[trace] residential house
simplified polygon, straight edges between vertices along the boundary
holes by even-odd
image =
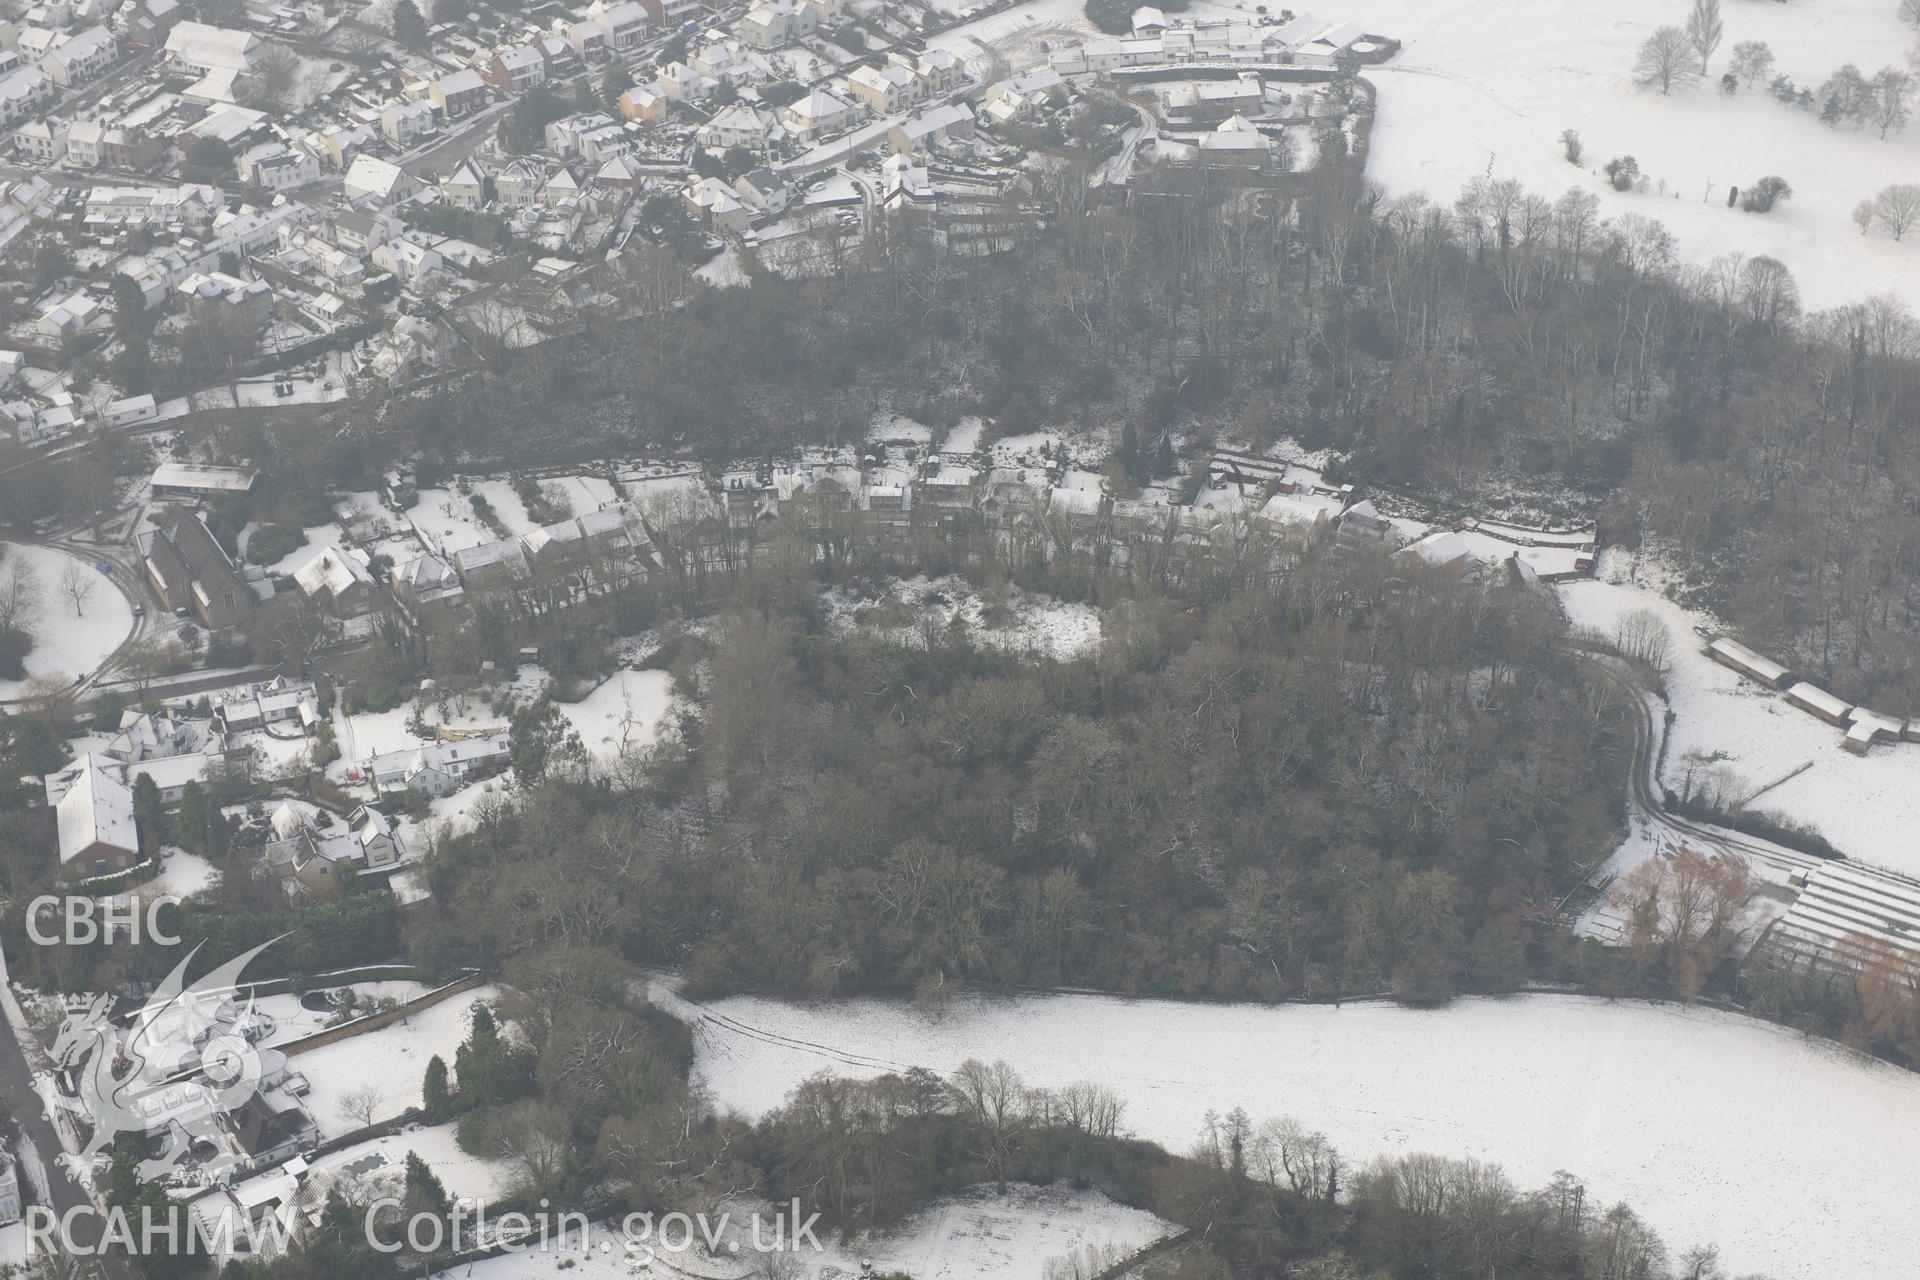
[[[24,158],[39,167],[50,167],[66,155],[69,125],[56,120],[35,120],[23,125],[14,131],[13,137]]]
[[[371,260],[376,267],[392,274],[403,287],[411,286],[422,278],[444,270],[444,261],[440,253],[416,239],[400,236],[388,240],[372,251]]]
[[[757,215],[768,217],[776,217],[786,210],[792,199],[793,189],[787,181],[770,169],[760,168],[744,174],[733,183],[733,189],[743,203]]]
[[[210,737],[204,725],[181,718],[171,711],[150,713],[133,707],[122,711],[118,733],[106,744],[105,755],[123,764],[183,755],[200,750]]]
[[[922,83],[922,97],[941,96],[961,88],[968,80],[965,64],[953,54],[943,49],[928,49],[917,53],[895,48],[887,54],[889,63],[904,68],[919,78]]]
[[[218,497],[224,494],[241,494],[251,491],[259,472],[248,468],[197,464],[163,463],[155,470],[150,479],[151,494],[156,502],[172,498],[199,499]]]
[[[771,112],[743,101],[737,101],[718,110],[697,132],[696,139],[701,146],[714,151],[723,152],[735,146],[745,147],[758,152],[765,152],[778,126]]]
[[[431,605],[450,605],[458,602],[464,595],[464,588],[454,567],[438,555],[424,554],[395,566],[390,575],[390,586],[397,597],[406,604],[418,609]]]
[[[625,118],[646,123],[656,123],[665,119],[672,104],[663,92],[653,86],[635,86],[623,91],[618,101],[620,112]]]
[[[486,202],[486,180],[475,161],[466,160],[453,173],[441,181],[438,188],[443,200],[457,208],[479,210]]]
[[[596,22],[589,19],[572,23],[568,28],[567,35],[569,43],[583,60],[596,64],[603,61],[609,56],[607,32]]]
[[[860,117],[861,109],[823,88],[816,88],[812,92],[788,105],[782,115],[782,123],[791,132],[804,139],[817,139],[841,132],[852,126]]]
[[[608,6],[597,1],[588,11],[588,18],[599,27],[609,48],[616,51],[629,49],[641,41],[652,19],[648,9],[635,0],[628,0]]]
[[[531,574],[519,539],[507,538],[456,551],[451,555],[451,562],[467,591],[474,594],[514,588],[526,582]]]
[[[214,695],[212,702],[214,713],[225,733],[232,734],[261,729],[296,728],[305,733],[324,719],[317,697],[316,686],[311,682],[296,681],[284,676],[277,676],[269,681],[242,686]]]
[[[239,278],[216,271],[195,273],[184,279],[175,291],[193,316],[200,319],[219,318],[225,323],[248,327],[256,331],[263,327],[269,318],[272,299],[272,287],[264,280]]]
[[[684,193],[684,200],[691,215],[705,227],[715,231],[738,233],[749,228],[752,217],[751,211],[724,182],[717,178],[696,178],[690,181]]]
[[[905,110],[920,99],[920,82],[913,72],[899,65],[892,63],[879,66],[861,66],[843,78],[850,97],[876,115],[893,115]]]
[[[110,874],[126,870],[139,859],[139,843],[131,789],[115,775],[106,759],[90,754],[83,758],[73,783],[56,805],[59,858],[63,877],[80,878]]]
[[[889,150],[895,154],[921,152],[950,138],[968,138],[975,134],[975,120],[972,110],[965,103],[955,102],[931,107],[910,117],[888,131]]]
[[[581,55],[567,39],[557,36],[548,36],[538,41],[536,46],[545,64],[547,78],[572,74],[581,64]]]
[[[482,78],[487,85],[499,92],[517,95],[545,82],[547,75],[546,63],[539,49],[530,45],[520,45],[499,51],[481,70]]]
[[[663,68],[654,86],[672,102],[698,103],[715,94],[719,88],[718,82],[698,72],[683,62],[675,61]]]
[[[217,70],[244,75],[252,70],[252,62],[262,44],[259,38],[247,32],[186,20],[175,25],[168,33],[164,48],[168,63],[176,71],[202,77]]]
[[[55,85],[64,88],[73,88],[97,78],[112,66],[120,54],[117,38],[104,26],[94,26],[77,33],[53,47],[39,60],[39,68]]]
[[[36,113],[55,96],[56,88],[52,81],[38,67],[22,67],[0,75],[0,127],[9,126]]]
[[[371,200],[383,206],[391,204],[403,199],[418,189],[418,183],[397,165],[370,155],[363,154],[356,157],[344,176],[343,189],[348,202]]]
[[[371,758],[361,768],[377,792],[385,793],[404,789],[433,799],[449,795],[476,779],[505,769],[512,761],[512,741],[505,729],[383,754]]]
[[[467,115],[486,106],[490,96],[487,84],[478,71],[468,68],[442,76],[433,81],[429,91],[429,100],[442,117],[450,121]]]
[[[387,107],[381,112],[380,130],[390,143],[402,150],[410,149],[437,130],[437,121],[433,104],[423,101],[401,102]]]
[[[377,590],[366,553],[356,548],[343,550],[329,545],[294,571],[294,581],[303,594],[326,605],[338,618],[350,618],[364,615],[372,608]]]
[[[737,29],[742,40],[758,50],[777,50],[793,43],[817,29],[816,13],[813,7],[800,4],[792,0],[762,0],[752,6],[740,20]]]
[[[290,148],[283,143],[273,142],[250,149],[240,158],[239,171],[243,180],[270,191],[281,191],[318,181],[323,174],[319,157],[305,149]]]
[[[169,610],[188,610],[210,629],[219,630],[242,624],[251,616],[257,599],[241,577],[240,571],[197,514],[180,508],[167,509],[158,528],[141,532],[135,541],[151,587]]]
[[[676,29],[706,12],[707,6],[698,0],[640,0],[641,5],[653,25],[668,30]]]
[[[283,891],[293,903],[332,899],[339,893],[341,877],[389,871],[404,861],[409,853],[405,842],[383,813],[369,806],[359,806],[348,815],[342,831],[318,826],[303,812],[285,804],[269,820],[276,839],[263,846],[261,859],[279,881]]]

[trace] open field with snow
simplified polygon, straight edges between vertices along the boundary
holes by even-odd
[[[1015,1184],[1002,1195],[985,1186],[941,1200],[887,1232],[844,1241],[822,1238],[823,1249],[801,1248],[799,1280],[850,1280],[859,1275],[901,1272],[917,1280],[1043,1280],[1048,1261],[1104,1244],[1131,1252],[1178,1229],[1151,1214],[1114,1203],[1097,1191]],[[636,1275],[705,1280],[747,1280],[758,1275],[751,1228],[756,1214],[762,1221],[762,1244],[776,1239],[775,1210],[763,1205],[731,1203],[707,1221],[717,1247],[710,1251],[698,1236],[687,1250],[668,1249],[639,1222],[631,1223],[631,1239],[618,1223],[596,1224],[583,1241],[576,1233],[560,1244],[484,1260],[442,1275],[474,1280],[521,1280],[559,1274],[571,1280],[625,1280]],[[412,1141],[433,1130],[423,1130],[393,1141]]]
[[[1674,719],[1661,782],[1678,794],[1684,791],[1691,770],[1697,786],[1705,774],[1716,770],[1742,796],[1787,778],[1754,800],[1752,805],[1816,827],[1846,855],[1911,875],[1920,875],[1920,853],[1911,836],[1920,826],[1920,743],[1876,744],[1865,758],[1852,755],[1841,746],[1844,732],[1790,705],[1784,697],[1710,660],[1694,625],[1714,625],[1711,619],[1672,602],[1655,590],[1618,581],[1579,581],[1560,587],[1560,597],[1573,623],[1612,635],[1617,618],[1637,608],[1650,609],[1666,623],[1673,640],[1672,669],[1665,680]],[[1626,570],[1621,556],[1604,552],[1599,566],[1602,577],[1621,578]]]
[[[30,569],[37,583],[40,600],[39,615],[29,630],[34,638],[34,647],[23,659],[27,677],[58,676],[73,679],[91,674],[127,637],[134,626],[129,603],[115,585],[86,562],[49,547],[8,543],[0,560],[0,573],[11,575],[17,565]],[[78,611],[60,589],[60,583],[70,565],[83,570],[91,590]],[[21,697],[26,682],[0,679],[0,701]]]
[[[836,588],[823,596],[830,613],[830,624],[843,635],[863,627],[904,646],[923,643],[923,627],[928,621],[943,629],[962,624],[973,643],[981,646],[1042,655],[1066,661],[1098,647],[1102,633],[1101,615],[1093,606],[1059,601],[1044,595],[1009,588],[1004,601],[986,601],[972,584],[955,574],[933,579],[921,577],[891,581],[882,600],[866,600]]]
[[[1597,1205],[1625,1199],[1653,1223],[1676,1252],[1696,1242],[1718,1241],[1730,1273],[1760,1270],[1777,1279],[1889,1276],[1889,1260],[1920,1258],[1920,1220],[1910,1212],[1908,1189],[1920,1178],[1920,1149],[1889,1136],[1920,1131],[1920,1076],[1741,1015],[1679,1005],[1555,996],[1463,1000],[1434,1011],[1383,1004],[1233,1006],[1066,995],[1000,999],[969,995],[936,1022],[903,1003],[863,1000],[805,1006],[742,996],[695,1008],[656,991],[656,998],[684,1016],[714,1015],[697,1023],[695,1076],[722,1105],[760,1116],[797,1082],[818,1071],[861,1077],[918,1065],[949,1073],[968,1058],[1005,1059],[1034,1087],[1099,1080],[1125,1097],[1124,1128],[1178,1150],[1196,1139],[1206,1111],[1242,1106],[1257,1119],[1288,1114],[1325,1131],[1349,1160],[1422,1151],[1498,1162],[1522,1185],[1542,1185],[1560,1168],[1585,1178]]]
[[[312,1088],[305,1101],[323,1137],[336,1137],[359,1128],[359,1122],[341,1115],[340,1104],[345,1095],[369,1086],[379,1092],[381,1101],[374,1118],[380,1121],[421,1103],[424,1074],[429,1059],[437,1054],[452,1068],[455,1051],[470,1031],[472,1006],[498,998],[498,987],[482,987],[449,998],[398,1023],[338,1041],[294,1057],[289,1064],[308,1078]]]
[[[1916,32],[1900,21],[1891,0],[1808,0],[1790,5],[1731,0],[1723,6],[1725,36],[1704,80],[1666,95],[1636,86],[1629,71],[1638,47],[1657,26],[1685,22],[1684,0],[1627,0],[1603,7],[1569,0],[1344,0],[1336,5],[1298,7],[1330,20],[1352,21],[1405,42],[1395,60],[1363,72],[1380,90],[1368,172],[1394,196],[1423,189],[1444,205],[1476,174],[1515,179],[1548,198],[1575,184],[1600,196],[1603,218],[1637,213],[1658,218],[1677,236],[1682,257],[1700,262],[1726,252],[1775,256],[1792,269],[1810,309],[1828,308],[1883,291],[1910,298],[1920,291],[1920,240],[1892,241],[1882,230],[1863,237],[1848,219],[1854,205],[1887,184],[1910,179],[1920,156],[1920,127],[1882,141],[1873,132],[1823,125],[1814,112],[1780,104],[1760,84],[1726,98],[1717,85],[1736,42],[1767,41],[1776,57],[1776,72],[1814,90],[1839,66],[1852,61],[1867,77],[1883,66],[1900,66]],[[1727,190],[1773,173],[1788,180],[1795,196],[1768,215],[1726,208]],[[1594,170],[1624,153],[1634,156],[1651,182],[1646,193],[1615,193]],[[1250,15],[1256,4],[1196,0],[1192,16]],[[1580,132],[1584,169],[1567,164],[1557,139],[1566,128]]]
[[[581,702],[557,704],[597,762],[604,764],[618,757],[623,750],[643,748],[658,740],[674,700],[669,672],[655,670],[635,671],[623,669],[601,684]]]

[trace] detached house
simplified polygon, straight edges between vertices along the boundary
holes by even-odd
[[[141,533],[137,540],[139,555],[153,590],[169,610],[188,609],[213,631],[244,624],[257,602],[234,564],[197,514],[174,507],[167,512],[159,528]]]
[[[402,149],[409,148],[436,131],[437,125],[433,106],[426,101],[397,103],[382,110],[380,127],[383,135],[394,145]]]
[[[720,109],[699,129],[696,138],[700,145],[711,150],[722,151],[739,146],[758,151],[765,151],[777,126],[772,113],[742,101],[733,103]]]
[[[294,572],[294,581],[302,593],[325,604],[339,618],[361,617],[371,609],[377,588],[369,568],[365,553],[356,549],[343,550],[329,545]]]
[[[472,160],[463,161],[451,175],[441,181],[438,189],[443,199],[454,207],[476,211],[485,204],[485,178]]]
[[[56,806],[59,856],[64,877],[79,878],[111,874],[128,869],[138,860],[139,844],[131,789],[117,777],[102,758],[90,754],[82,759],[76,778]]]
[[[511,762],[511,737],[502,731],[382,754],[366,762],[363,769],[378,792],[408,790],[434,799],[449,795],[481,776],[502,770]]]

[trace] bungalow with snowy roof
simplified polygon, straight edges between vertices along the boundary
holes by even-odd
[[[328,545],[294,571],[294,581],[304,595],[322,604],[339,618],[361,617],[372,608],[377,590],[366,553],[356,548],[344,549]]]
[[[83,758],[72,785],[56,804],[58,849],[63,878],[81,878],[111,874],[131,868],[140,856],[132,790],[116,776],[103,758],[89,754]]]
[[[1320,32],[1291,49],[1293,60],[1301,65],[1330,67],[1336,64],[1340,57],[1365,38],[1364,28],[1353,22],[1343,22],[1324,27]]]
[[[363,772],[378,792],[409,791],[431,798],[440,798],[458,790],[477,778],[498,772],[512,761],[512,737],[503,730],[379,754],[364,762]]]
[[[1267,166],[1270,156],[1270,142],[1263,133],[1243,116],[1236,114],[1200,138],[1197,150],[1199,162],[1207,165],[1232,168],[1259,169]]]
[[[211,71],[232,71],[243,75],[251,71],[254,58],[258,55],[263,41],[249,32],[209,25],[194,20],[177,23],[169,32],[164,47],[167,62],[177,72],[203,77]]]

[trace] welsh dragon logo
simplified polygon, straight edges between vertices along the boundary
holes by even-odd
[[[243,1009],[236,1010],[232,1000],[245,967],[277,939],[271,939],[188,984],[184,978],[198,945],[170,972],[124,1029],[109,1019],[115,997],[102,994],[65,1018],[50,1052],[58,1067],[78,1070],[77,1096],[57,1100],[91,1125],[91,1138],[79,1154],[61,1153],[60,1162],[83,1180],[90,1177],[98,1159],[110,1151],[121,1134],[165,1136],[159,1153],[138,1163],[137,1176],[143,1182],[165,1177],[201,1142],[224,1154],[227,1148],[217,1117],[245,1104],[259,1088],[262,1071],[260,1052],[243,1031],[254,1009],[250,993]]]

